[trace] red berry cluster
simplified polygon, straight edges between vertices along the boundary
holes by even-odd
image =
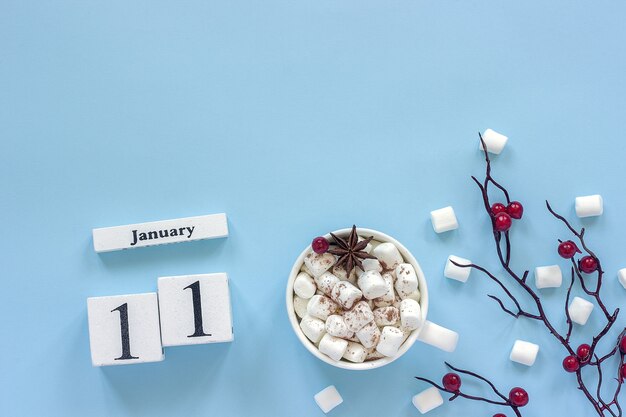
[[[582,253],[575,243],[570,240],[559,243],[558,250],[559,255],[565,259],[570,259],[574,257],[578,253]],[[592,256],[586,255],[581,258],[578,263],[579,270],[585,273],[591,273],[595,272],[598,268],[598,260]]]
[[[494,227],[497,232],[505,232],[509,230],[512,225],[512,219],[522,219],[524,209],[521,203],[517,201],[513,201],[506,206],[501,203],[494,203],[491,207],[491,214],[494,219]]]
[[[528,393],[523,388],[515,387],[510,390],[508,400],[511,405],[515,407],[522,407],[528,404],[529,400]],[[446,391],[453,393],[457,393],[460,391],[461,383],[461,378],[458,374],[450,372],[444,375],[442,379],[442,384]],[[506,415],[500,413],[493,416],[494,417],[506,417]]]

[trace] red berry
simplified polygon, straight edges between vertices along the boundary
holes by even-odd
[[[503,212],[496,215],[494,223],[495,223],[495,230],[499,232],[504,232],[509,230],[512,224],[512,219],[507,213]]]
[[[513,406],[518,407],[522,407],[528,404],[529,400],[528,393],[524,389],[519,387],[516,387],[510,390],[509,397],[509,401]]]
[[[560,256],[566,259],[570,259],[575,256],[576,253],[580,253],[580,251],[576,244],[573,241],[569,240],[567,241],[561,242],[558,247],[558,252]]]
[[[585,364],[590,358],[591,349],[590,345],[586,344],[581,344],[577,349],[577,356],[581,364]]]
[[[622,379],[622,380],[626,378],[626,364],[623,364],[620,369],[620,376]]]
[[[500,413],[493,415],[493,417],[506,417],[506,415],[501,413]]]
[[[497,214],[502,213],[507,211],[507,207],[504,204],[500,203],[494,203],[491,207],[491,212],[492,216],[496,216]]]
[[[579,261],[579,269],[583,272],[587,273],[591,273],[597,270],[598,266],[598,262],[594,257],[590,256],[583,256]]]
[[[522,218],[524,209],[521,203],[517,201],[514,201],[510,203],[506,209],[506,211],[510,216],[511,218],[516,219],[520,219]]]
[[[564,359],[562,364],[565,371],[571,373],[578,371],[580,367],[580,363],[577,357],[572,355],[571,355],[569,356],[568,356]]]
[[[448,373],[442,378],[442,382],[445,389],[450,392],[458,392],[461,386],[461,379],[459,375],[455,373]]]
[[[619,346],[620,352],[626,354],[626,337],[622,337],[622,338],[620,341]]]
[[[329,242],[323,237],[318,237],[314,238],[311,245],[314,252],[318,254],[322,254],[326,252],[329,248]]]

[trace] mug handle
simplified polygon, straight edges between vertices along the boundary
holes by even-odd
[[[423,324],[421,329],[417,337],[417,340],[440,349],[447,352],[453,352],[456,348],[459,337],[458,333],[427,320]]]

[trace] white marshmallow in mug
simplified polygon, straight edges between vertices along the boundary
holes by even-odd
[[[419,302],[421,298],[421,293],[419,289],[417,289],[417,290],[409,294],[404,298],[407,299],[411,299],[416,301]]]
[[[331,272],[337,277],[341,280],[350,282],[356,284],[357,274],[356,268],[353,268],[349,275],[347,272],[344,265],[337,265],[337,264],[332,267]]]
[[[421,308],[418,302],[412,299],[407,298],[403,300],[400,304],[400,318],[402,326],[403,327],[410,330],[414,330],[420,327],[422,323],[422,317]]]
[[[330,296],[333,288],[340,280],[340,279],[331,273],[327,271],[320,275],[315,278],[315,282],[318,289],[328,296]]]
[[[363,250],[365,252],[369,254],[373,248],[371,241],[367,245]],[[365,237],[359,236],[358,238],[358,242],[360,242],[366,239]]]
[[[400,313],[397,308],[392,306],[378,308],[373,311],[375,324],[381,327],[391,325],[396,325],[396,324],[400,318]]]
[[[295,279],[293,288],[295,293],[300,297],[304,299],[310,299],[316,293],[317,287],[314,280],[308,273],[304,272],[300,272]]]
[[[360,301],[351,309],[344,312],[343,316],[347,326],[350,330],[355,332],[359,330],[369,323],[373,321],[374,318],[373,313],[369,305],[365,301]]]
[[[368,361],[380,359],[384,357],[384,355],[383,355],[377,351],[375,347],[372,348],[368,349],[367,348],[367,352],[366,361]]]
[[[363,271],[369,271],[371,270],[376,271],[380,273],[383,271],[383,267],[378,259],[363,259],[361,262],[363,267]]]
[[[396,355],[400,346],[401,346],[404,336],[403,331],[395,327],[387,326],[382,329],[380,340],[376,348],[378,352],[388,357],[392,357]]]
[[[316,344],[320,341],[325,333],[325,325],[323,321],[309,315],[305,315],[300,323],[300,327],[303,332],[307,338]]]
[[[298,317],[303,318],[307,313],[307,306],[309,301],[308,299],[304,299],[296,295],[293,299],[294,310]]]
[[[371,348],[377,346],[381,337],[381,333],[375,322],[371,320],[371,322],[366,324],[366,325],[356,332],[356,336],[365,348]]]
[[[367,351],[365,347],[359,343],[353,342],[348,342],[346,350],[343,356],[343,358],[351,362],[356,363],[360,363],[364,362],[367,356]]]
[[[312,275],[316,277],[327,271],[329,269],[335,264],[335,258],[332,254],[327,252],[322,254],[318,254],[314,252],[310,252],[305,256],[304,260],[304,264]]]
[[[418,289],[418,278],[416,273],[412,265],[407,263],[402,263],[397,266],[395,270],[396,275],[395,288],[399,296],[403,299]]]
[[[381,275],[385,283],[387,292],[380,297],[374,299],[374,304],[378,307],[382,307],[391,306],[395,300],[394,283],[393,285],[394,280],[393,276],[389,273],[385,273]]]
[[[345,322],[343,317],[339,315],[332,315],[327,318],[325,325],[326,332],[332,336],[342,338],[348,339],[354,336],[354,332],[350,331],[347,326]]]
[[[397,265],[405,261],[402,256],[394,244],[389,242],[381,243],[372,250],[372,254],[379,260],[382,265],[384,269],[395,269]]]
[[[343,356],[347,348],[348,342],[346,340],[332,336],[327,333],[321,338],[319,345],[319,349],[321,353],[325,354],[335,361],[339,361]]]
[[[385,282],[380,273],[376,271],[365,271],[359,276],[358,281],[358,285],[362,292],[364,297],[369,300],[377,298],[387,293],[387,287]]]
[[[309,315],[325,321],[329,316],[339,311],[339,306],[329,298],[323,295],[314,295],[309,301],[307,305],[307,314]]]
[[[331,292],[331,298],[344,309],[347,310],[351,309],[357,301],[358,302],[362,298],[362,294],[361,290],[349,282],[347,281],[338,281],[334,286]]]

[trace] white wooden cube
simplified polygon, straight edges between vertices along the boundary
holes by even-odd
[[[449,255],[446,265],[444,269],[444,276],[448,278],[456,280],[462,282],[466,282],[470,275],[472,268],[470,267],[460,267],[450,262],[453,261],[461,265],[469,265],[472,263],[470,260],[453,255]]]
[[[586,196],[576,197],[575,202],[575,209],[577,216],[581,218],[595,216],[599,216],[603,214],[603,199],[601,195],[590,195]]]
[[[450,206],[435,210],[430,212],[431,219],[434,231],[437,233],[442,233],[448,231],[453,230],[458,228],[458,222],[454,210],[451,206]]]
[[[485,143],[488,152],[495,154],[500,154],[504,148],[508,140],[508,137],[497,132],[491,129],[486,129],[482,136],[482,138]],[[482,144],[479,140],[479,150],[483,151],[484,149]]]
[[[586,324],[591,313],[594,307],[592,303],[579,297],[574,297],[568,308],[569,313],[571,320],[575,323],[582,325]]]
[[[418,410],[422,415],[442,405],[443,403],[443,399],[441,395],[439,390],[435,387],[431,387],[427,389],[414,396],[412,400],[413,404]]]
[[[552,265],[550,266],[543,266],[535,268],[535,284],[536,288],[540,289],[547,288],[556,288],[562,286],[562,272],[559,265]]]
[[[326,388],[315,395],[314,399],[317,404],[324,413],[328,413],[343,402],[343,400],[341,396],[338,392],[335,386],[331,385]]]
[[[88,322],[92,362],[93,366],[119,365],[162,361],[164,357],[160,335],[158,302],[156,293],[96,297],[87,298]]]
[[[535,363],[537,355],[540,347],[536,344],[525,341],[520,340],[516,340],[510,354],[510,360],[527,366],[531,366]]]
[[[232,316],[228,280],[227,274],[223,273],[161,277],[158,280],[158,290],[161,325],[161,331],[163,346],[173,346],[225,342],[229,342],[233,340]]]
[[[622,286],[626,289],[626,268],[625,268],[618,270],[618,279]]]

